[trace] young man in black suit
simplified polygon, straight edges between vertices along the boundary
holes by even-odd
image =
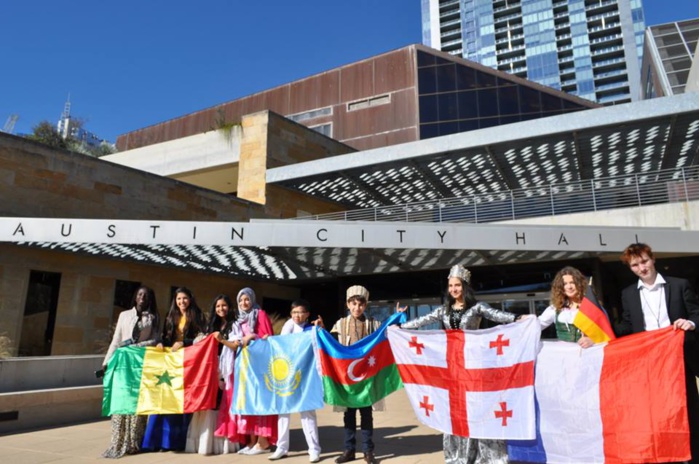
[[[699,375],[699,352],[696,341],[696,329],[699,322],[699,299],[687,280],[659,274],[655,267],[655,261],[652,250],[647,244],[638,243],[628,246],[620,258],[640,280],[622,290],[622,315],[620,323],[614,326],[618,336],[650,330],[654,330],[672,326],[676,330],[686,331],[684,350],[687,402],[692,458],[689,463],[699,463],[699,395],[695,376]]]

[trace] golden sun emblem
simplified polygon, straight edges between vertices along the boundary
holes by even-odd
[[[295,366],[288,356],[281,354],[272,358],[268,366],[267,372],[264,376],[265,380],[265,384],[269,391],[283,397],[289,396],[293,394],[300,384],[301,380],[301,370],[295,370]]]

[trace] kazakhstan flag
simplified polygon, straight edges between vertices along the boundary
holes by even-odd
[[[231,413],[245,415],[264,415],[285,414],[318,409],[324,407],[322,382],[316,366],[313,345],[313,330],[300,333],[269,337],[264,340],[256,340],[247,347],[243,348],[240,354],[236,357],[233,401],[231,407]]]

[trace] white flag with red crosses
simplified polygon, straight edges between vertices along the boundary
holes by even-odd
[[[406,330],[393,326],[388,328],[388,338],[407,394],[418,418],[426,425],[442,432],[459,436],[486,439],[535,439],[534,364],[539,347],[540,327],[537,318],[530,318],[523,321],[483,330],[434,330],[428,331]]]

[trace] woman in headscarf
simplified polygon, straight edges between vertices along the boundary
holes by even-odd
[[[250,340],[260,338],[264,339],[274,334],[270,320],[265,311],[256,303],[256,296],[253,290],[247,287],[240,290],[237,296],[238,312],[237,322],[243,335],[243,343],[244,347]],[[254,455],[270,452],[272,444],[276,443],[278,415],[269,415],[267,416],[240,416],[239,427],[239,434],[248,436],[247,445],[238,452],[239,454]]]

